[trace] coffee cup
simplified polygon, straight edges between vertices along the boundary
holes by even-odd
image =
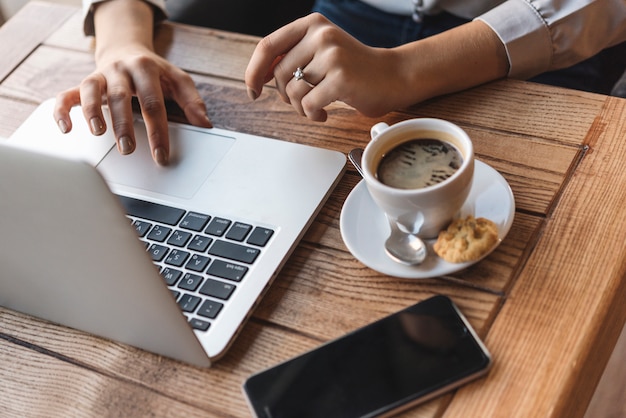
[[[418,118],[403,121],[390,126],[381,122],[371,127],[371,139],[364,151],[362,159],[363,173],[367,188],[374,201],[387,216],[391,222],[396,222],[400,229],[424,239],[435,238],[441,230],[446,228],[461,209],[470,192],[474,171],[474,153],[472,141],[464,130],[452,123],[441,119],[425,118]]]

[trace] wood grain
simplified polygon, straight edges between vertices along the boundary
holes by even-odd
[[[462,390],[446,413],[449,417],[461,414],[494,416],[496,410],[510,410],[510,416],[527,417],[532,408],[537,416],[582,416],[626,318],[626,307],[623,302],[626,286],[624,279],[626,272],[626,221],[621,213],[626,201],[626,173],[621,169],[626,153],[626,144],[622,139],[626,133],[626,101],[608,99],[599,117],[602,128],[595,130],[586,140],[592,147],[575,171],[556,208],[547,221],[546,229],[512,289],[486,340],[497,360],[496,366],[485,383],[486,390]],[[509,390],[525,385],[522,396],[508,396]]]
[[[0,80],[2,80],[26,57],[48,36],[64,21],[77,12],[75,8],[55,5],[48,3],[39,3],[33,7],[23,8],[19,13],[0,27],[0,56],[2,60],[0,67]]]

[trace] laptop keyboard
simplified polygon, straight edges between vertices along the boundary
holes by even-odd
[[[242,282],[251,267],[258,258],[272,237],[274,230],[222,217],[214,217],[207,214],[186,211],[181,209],[118,195],[134,227],[175,298],[193,328],[202,331],[208,330],[212,321],[216,319]]]

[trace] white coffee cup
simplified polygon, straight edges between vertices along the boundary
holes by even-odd
[[[460,210],[468,196],[472,183],[474,171],[474,153],[472,141],[464,130],[452,123],[441,119],[425,118],[418,118],[403,121],[390,126],[384,123],[378,123],[371,128],[371,140],[365,148],[362,159],[363,173],[367,188],[374,201],[385,213],[390,221],[395,221],[402,230],[415,234],[424,239],[433,238],[450,223]],[[459,168],[448,178],[435,184],[420,188],[404,189],[389,186],[381,182],[377,175],[378,166],[384,156],[399,145],[413,139],[436,139],[451,144],[461,153],[462,162]]]

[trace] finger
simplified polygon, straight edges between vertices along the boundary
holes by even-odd
[[[113,129],[116,140],[118,151],[123,155],[131,154],[136,149],[136,140],[134,130],[134,120],[132,112],[132,93],[133,89],[132,82],[127,73],[123,72],[109,75],[107,98]]]
[[[302,69],[298,67],[289,81],[286,86],[286,93],[292,105],[300,115],[305,116],[305,113],[302,106],[301,101],[315,86],[309,79],[318,79],[314,75],[310,75],[309,68],[313,66],[307,66],[306,68]]]
[[[286,73],[286,69],[285,65],[290,65],[285,63],[292,61],[284,58],[276,63],[274,69],[274,78],[275,86],[282,100],[287,104],[291,104],[289,96],[287,92],[287,86],[290,80],[290,76],[281,75]]]
[[[284,54],[277,57],[276,57],[265,76],[264,81],[264,83],[266,83],[270,81],[270,80],[274,78],[274,71],[277,64],[282,60],[285,55]]]
[[[257,44],[246,69],[245,74],[245,81],[250,93],[258,97],[262,89],[264,83],[268,81],[267,77],[273,66],[280,62],[280,56],[284,55],[296,45],[306,34],[309,26],[310,14],[282,27],[264,38]]]
[[[337,90],[326,78],[318,83],[312,90],[301,99],[301,104],[304,114],[310,119],[314,121],[323,122],[327,120],[327,113],[324,108],[337,100]]]
[[[152,156],[154,161],[160,165],[167,165],[169,161],[169,152],[170,150],[168,126],[163,91],[160,82],[160,72],[154,67],[150,66],[146,66],[141,69],[143,70],[133,73],[133,80],[136,93],[141,108],[141,112],[145,123]]]
[[[299,84],[307,84],[307,82],[300,80],[295,80],[297,70],[300,69],[308,73],[308,69],[311,65],[316,50],[316,46],[311,44],[310,40],[305,39],[294,47],[275,64],[274,71],[274,76],[276,87],[283,101],[291,105],[293,97],[298,101],[308,90],[303,88],[301,85],[299,89],[292,85],[292,82],[299,82]],[[301,92],[301,94],[293,95],[293,92]],[[309,74],[307,77],[311,77]]]
[[[61,132],[66,133],[70,132],[72,128],[72,122],[70,116],[70,112],[73,107],[80,104],[80,98],[79,87],[77,86],[59,93],[56,98],[53,112],[53,116]]]
[[[189,75],[180,69],[172,74],[172,87],[168,88],[171,93],[172,97],[184,112],[187,119],[193,125],[209,128],[213,126],[207,114],[206,106],[193,81]]]
[[[282,59],[285,55],[280,55],[275,58],[267,72],[263,80],[263,84],[261,86],[270,81],[274,78],[274,70],[276,66]],[[250,87],[247,87],[247,94],[251,100],[256,100],[260,94],[262,86],[258,93]]]
[[[88,124],[93,135],[100,136],[107,130],[102,111],[102,96],[106,89],[106,81],[104,77],[101,73],[93,73],[82,81],[80,85],[80,101],[84,117]]]

